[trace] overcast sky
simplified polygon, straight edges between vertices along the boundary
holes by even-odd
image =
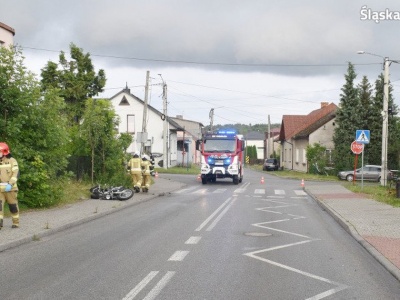
[[[144,100],[145,71],[150,71],[151,83],[150,104],[162,112],[162,99],[161,74],[168,87],[168,116],[181,115],[185,118],[201,122],[205,125],[210,124],[209,112],[214,107],[214,124],[242,123],[247,124],[267,123],[269,115],[272,123],[280,123],[284,114],[304,115],[320,107],[320,102],[339,102],[348,62],[355,64],[358,83],[365,74],[373,84],[382,70],[383,56],[400,61],[400,1],[297,0],[251,0],[247,1],[225,0],[49,0],[0,0],[0,21],[15,29],[14,43],[22,47],[26,66],[39,76],[41,70],[49,60],[57,62],[61,49],[69,54],[69,46],[71,42],[91,54],[96,70],[104,69],[107,77],[107,83],[102,97],[111,97],[128,85],[134,95]],[[400,106],[400,64],[391,63],[390,78],[393,84],[395,103]],[[358,49],[382,56],[357,55]]]

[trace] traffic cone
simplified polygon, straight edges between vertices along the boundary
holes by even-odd
[[[155,178],[158,178],[158,172],[155,172]]]
[[[261,182],[259,183],[264,184],[264,177],[261,177]]]
[[[304,179],[303,178],[301,182],[301,186],[304,190],[305,184],[304,183]]]

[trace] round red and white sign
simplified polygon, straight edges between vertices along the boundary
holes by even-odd
[[[364,144],[356,142],[357,141],[353,141],[351,144],[351,149],[354,154],[360,154],[362,153],[364,148]]]

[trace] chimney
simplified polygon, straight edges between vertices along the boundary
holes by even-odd
[[[321,108],[323,108],[329,105],[329,102],[321,102]]]

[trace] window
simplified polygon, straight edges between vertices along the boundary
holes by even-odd
[[[305,148],[304,147],[302,152],[303,156],[303,164],[306,164],[307,162],[306,152],[307,152]]]
[[[299,163],[300,150],[298,149],[296,149],[296,158],[295,162],[298,163]]]
[[[135,132],[135,115],[127,115],[127,133],[134,134]]]

